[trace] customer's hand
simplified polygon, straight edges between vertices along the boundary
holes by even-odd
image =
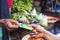
[[[10,19],[5,19],[4,26],[8,29],[6,30],[10,31],[14,30],[18,28],[19,24],[17,21]]]

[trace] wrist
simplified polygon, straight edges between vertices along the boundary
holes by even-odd
[[[47,30],[46,29],[42,29],[42,33],[46,34]]]
[[[44,29],[43,32],[44,33],[46,34],[47,32],[48,31]]]
[[[42,29],[40,29],[42,33],[45,33],[46,31],[47,30],[43,27],[40,28]]]

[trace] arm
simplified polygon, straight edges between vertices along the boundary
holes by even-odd
[[[43,37],[47,40],[60,40],[60,36],[57,36],[44,29],[44,28],[39,25],[32,24],[31,26],[34,28],[32,29],[37,31],[36,32],[44,34]]]
[[[46,38],[48,40],[60,40],[60,37],[57,36],[53,34],[46,30],[44,30],[44,38]]]

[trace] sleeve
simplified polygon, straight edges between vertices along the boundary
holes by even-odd
[[[7,2],[7,0],[0,0],[0,19],[5,19],[10,18],[8,5]],[[2,40],[9,40],[8,30],[7,32],[6,28],[2,27],[2,29],[3,35]]]
[[[7,5],[7,0],[0,0],[1,3],[0,8],[1,12],[0,10],[0,18],[5,18],[3,19],[7,18],[10,18],[9,12],[8,3]]]

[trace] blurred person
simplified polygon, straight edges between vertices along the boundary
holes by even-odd
[[[33,8],[35,8],[38,15],[41,11],[41,1],[39,0],[34,0],[33,4]]]
[[[0,36],[1,38],[0,38],[1,40],[9,40],[9,34],[8,31],[11,31],[17,29],[19,24],[18,22],[12,19],[10,19],[9,8],[8,8],[8,3],[7,3],[7,0],[0,0],[0,25],[1,27],[0,28],[1,30],[0,30],[1,32],[0,32],[0,35],[2,35],[2,36]],[[9,30],[7,31],[7,30]],[[1,33],[3,33],[1,34]]]

